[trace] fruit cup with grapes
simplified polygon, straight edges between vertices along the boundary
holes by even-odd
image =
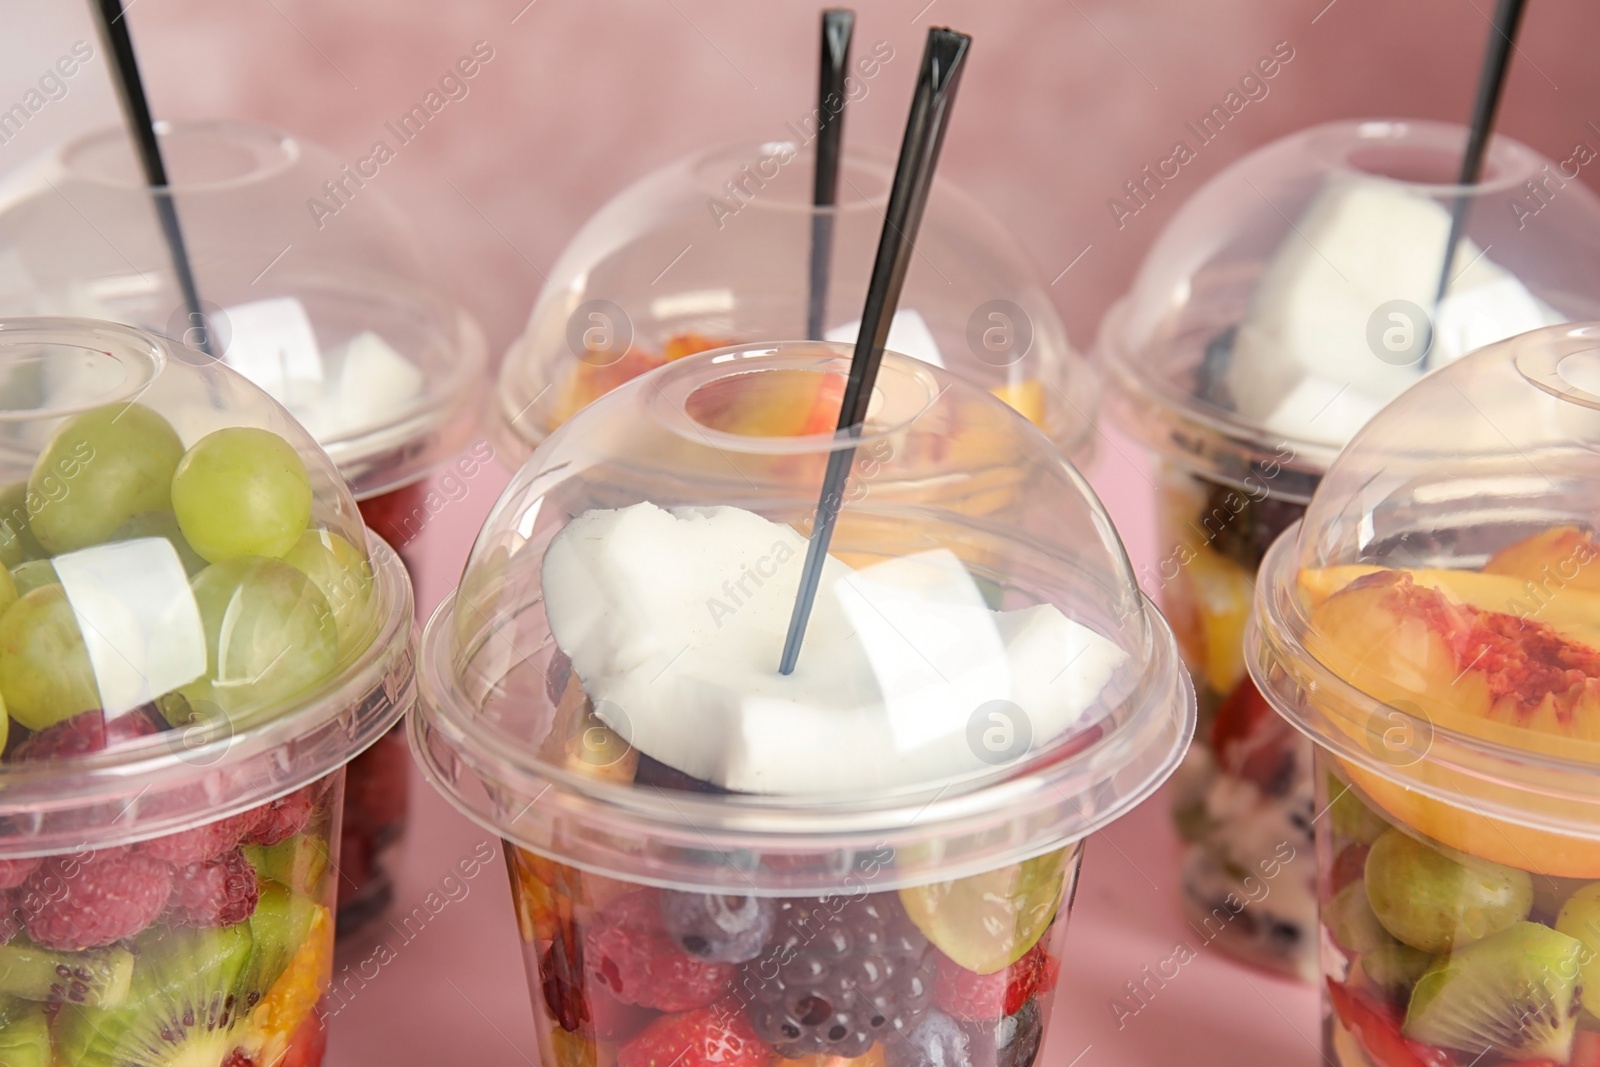
[[[1324,1054],[1342,1067],[1482,1067],[1600,1065],[1600,532],[1600,325],[1544,328],[1480,350],[1427,378],[1383,410],[1330,470],[1300,527],[1283,535],[1267,555],[1246,651],[1266,701],[1316,746],[1320,943],[1325,996]]]
[[[561,1067],[1027,1067],[1062,1061],[1048,1033],[1083,838],[1148,795],[1178,763],[1192,727],[1193,701],[1169,630],[1137,591],[1109,522],[1077,473],[1030,424],[986,391],[911,358],[888,352],[845,493],[797,665],[788,676],[778,670],[832,432],[771,433],[773,411],[807,410],[844,378],[849,350],[806,342],[738,347],[677,360],[596,400],[543,443],[497,503],[453,598],[429,622],[413,744],[427,775],[453,804],[503,839],[544,1063]],[[1013,472],[1027,488],[1004,513],[978,516],[946,504],[945,482],[984,481],[991,464]],[[953,429],[992,441],[993,451],[928,458]]]
[[[1298,520],[1330,461],[1380,407],[1425,374],[1474,348],[1542,325],[1595,315],[1594,284],[1570,273],[1600,236],[1600,200],[1584,189],[1562,208],[1559,224],[1536,231],[1507,219],[1502,197],[1553,164],[1518,143],[1495,137],[1484,184],[1454,188],[1466,129],[1440,123],[1349,121],[1305,129],[1263,147],[1216,176],[1179,210],[1153,246],[1130,293],[1105,318],[1098,343],[1118,418],[1155,455],[1157,558],[1139,576],[1171,620],[1199,693],[1199,739],[1172,790],[1174,824],[1187,849],[1181,883],[1186,908],[1196,926],[1221,915],[1215,944],[1257,965],[1310,980],[1318,973],[1312,821],[1318,810],[1311,744],[1270,711],[1245,669],[1241,642],[1264,552],[1284,529]],[[1451,218],[1466,220],[1448,293],[1438,290]],[[1225,905],[1230,898],[1250,902],[1242,911]],[[1286,854],[1294,858],[1267,880]]]
[[[22,282],[7,286],[6,309],[19,313],[71,313],[137,326],[213,352],[284,405],[322,447],[351,487],[365,525],[395,548],[419,589],[427,584],[415,538],[447,508],[456,506],[494,456],[487,441],[473,439],[487,382],[485,338],[426,257],[409,220],[378,186],[367,185],[354,210],[338,211],[339,199],[319,205],[316,192],[344,163],[325,147],[277,130],[233,121],[165,121],[157,134],[189,255],[199,268],[204,317],[194,315],[173,277],[170,247],[150,211],[147,185],[120,125],[84,134],[57,147],[37,168],[19,173],[16,192],[0,209],[0,241]],[[347,771],[339,925],[342,937],[376,917],[393,897],[392,875],[405,839],[410,762],[404,736],[398,732],[355,759]],[[323,546],[344,568],[357,560],[337,541]],[[46,571],[41,565],[23,575],[28,582]]]
[[[394,555],[366,533],[338,472],[306,433],[264,394],[222,365],[127,327],[88,319],[0,319],[0,436],[7,440],[0,503],[0,1057],[6,1067],[316,1067],[325,1041],[318,1006],[330,983],[339,871],[338,818],[349,760],[392,728],[411,700],[411,588]]]

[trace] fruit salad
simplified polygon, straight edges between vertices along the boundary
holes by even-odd
[[[341,781],[337,774],[241,814],[128,846],[80,850],[51,856],[0,860],[0,890],[5,909],[0,932],[0,1059],[9,1067],[161,1067],[180,1064],[201,1067],[313,1067],[321,1061],[321,1024],[315,1009],[331,983],[333,937],[330,832]],[[8,756],[17,760],[68,760],[104,747],[98,712],[85,712],[35,733]]]
[[[549,410],[546,432],[551,431],[571,418],[576,412],[623,383],[664,364],[697,353],[736,344],[734,340],[717,338],[690,331],[669,336],[658,354],[635,343],[620,359],[608,352],[591,352],[574,363]],[[1047,427],[1046,391],[1041,381],[1031,378],[994,387],[992,393],[1039,427]],[[832,431],[837,423],[837,401],[835,397],[833,418],[820,432]],[[773,428],[765,431],[774,436],[801,431]]]
[[[1186,910],[1199,921],[1220,913],[1231,917],[1216,934],[1217,945],[1264,968],[1312,980],[1317,973],[1312,818],[1314,814],[1310,743],[1273,712],[1245,671],[1242,644],[1261,560],[1277,534],[1303,516],[1305,506],[1272,496],[1264,482],[1252,480],[1249,487],[1226,485],[1168,465],[1158,508],[1159,544],[1167,554],[1145,578],[1146,588],[1155,587],[1195,684],[1200,714],[1196,742],[1174,780],[1174,818],[1187,851],[1182,873]],[[1285,855],[1294,857],[1273,880],[1269,893],[1261,894],[1262,864],[1282,863]],[[1229,906],[1229,899],[1249,902],[1243,910]]]
[[[1070,891],[1079,861],[1075,847],[963,881],[891,891],[867,891],[827,897],[745,897],[661,889],[592,875],[508,844],[508,861],[545,1063],[567,1067],[1029,1067],[1037,1061],[1052,1004]]]
[[[1466,804],[1451,804],[1320,753],[1323,819],[1319,824],[1321,925],[1329,1011],[1327,1042],[1345,1067],[1451,1067],[1543,1064],[1592,1067],[1600,1061],[1600,850],[1591,843],[1490,817],[1471,803],[1469,780],[1451,778]],[[1399,569],[1352,565],[1304,571],[1298,576],[1302,598],[1309,606],[1316,658],[1348,682],[1411,718],[1384,724],[1397,732],[1393,760],[1425,755],[1431,730],[1498,741],[1531,753],[1570,753],[1594,737],[1600,690],[1600,583],[1592,567],[1600,548],[1586,531],[1565,526],[1537,533],[1497,552],[1479,570]]]
[[[116,403],[63,419],[43,448],[28,479],[0,489],[0,773],[77,775],[88,761],[146,749],[196,768],[218,766],[239,736],[296,701],[373,643],[377,622],[372,573],[363,552],[314,520],[312,476],[291,443],[266,429],[219,428],[186,445],[161,413],[137,403]],[[266,784],[234,814],[124,844],[96,845],[116,829],[85,821],[79,847],[42,856],[27,851],[30,832],[77,833],[76,810],[14,815],[0,847],[0,1061],[11,1067],[225,1067],[320,1063],[321,1031],[315,1008],[331,982],[334,820],[344,786],[341,770],[296,788]]]

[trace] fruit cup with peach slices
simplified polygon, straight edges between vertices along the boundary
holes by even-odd
[[[1318,810],[1311,743],[1271,712],[1245,669],[1242,640],[1264,554],[1282,530],[1299,520],[1329,462],[1379,408],[1424,374],[1482,345],[1546,324],[1600,316],[1599,281],[1572,274],[1600,240],[1600,198],[1579,188],[1554,227],[1516,227],[1502,198],[1552,164],[1521,144],[1497,136],[1489,145],[1489,180],[1465,189],[1453,185],[1467,131],[1462,126],[1410,121],[1346,121],[1304,129],[1257,150],[1213,178],[1179,209],[1148,254],[1131,292],[1105,316],[1097,347],[1108,378],[1111,410],[1155,455],[1156,558],[1139,575],[1172,623],[1199,692],[1200,722],[1196,743],[1172,790],[1174,824],[1187,849],[1180,883],[1191,922],[1221,926],[1215,944],[1252,963],[1309,980],[1318,975],[1313,820]],[[1437,293],[1453,211],[1467,222],[1448,294]],[[1284,855],[1295,857],[1264,887]]]
[[[1593,1066],[1600,1063],[1600,325],[1537,330],[1475,352],[1428,377],[1381,411],[1330,469],[1301,526],[1285,534],[1267,553],[1247,645],[1248,664],[1267,702],[1316,746],[1318,891],[1325,1004],[1324,1053],[1342,1067]]]
[[[1066,1061],[1049,1032],[1083,838],[1150,794],[1180,760],[1193,722],[1192,696],[1164,621],[1138,593],[1111,525],[1081,477],[1029,423],[985,390],[910,357],[886,352],[841,508],[796,670],[777,671],[827,460],[838,444],[829,422],[805,415],[844,382],[848,348],[789,342],[742,346],[678,359],[599,398],[544,441],[496,504],[453,597],[430,619],[413,745],[426,774],[453,805],[503,839],[543,1064],[567,1067],[1035,1067]],[[924,490],[933,481],[983,493],[998,469],[1024,488],[1005,509],[963,510]],[[939,449],[965,432],[990,450]]]
[[[3,367],[0,537],[0,1063],[20,1067],[317,1067],[325,1040],[319,1006],[331,983],[345,765],[394,726],[412,701],[412,592],[399,560],[361,526],[355,504],[332,462],[280,406],[224,365],[130,328],[88,319],[0,319],[0,363]]]
[[[618,193],[585,224],[551,270],[523,332],[503,360],[494,415],[499,449],[519,461],[576,412],[631,378],[692,353],[733,344],[807,336],[809,308],[808,271],[814,222],[825,222],[832,233],[827,290],[818,340],[854,343],[895,162],[852,151],[841,162],[838,206],[812,207],[813,156],[808,148],[785,142],[724,145],[678,160],[643,176]],[[1017,241],[987,209],[941,177],[934,183],[887,347],[940,366],[996,395],[1032,421],[1075,460],[1088,454],[1099,390],[1094,374],[1071,346],[1040,273]]]

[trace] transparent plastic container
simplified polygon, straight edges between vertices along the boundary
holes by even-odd
[[[1389,1051],[1407,1040],[1417,1063],[1591,1063],[1600,1047],[1595,961],[1600,928],[1600,544],[1600,324],[1536,330],[1471,354],[1412,387],[1373,419],[1328,471],[1301,525],[1277,540],[1264,563],[1246,652],[1249,666],[1271,706],[1316,745],[1319,818],[1322,970],[1327,984],[1325,1052],[1343,1066],[1396,1062]]]
[[[191,321],[155,209],[125,133],[120,127],[91,133],[39,159],[0,189],[0,314],[81,315],[136,325],[195,346],[208,339],[213,351],[287,407],[320,443],[352,487],[368,526],[396,547],[415,577],[422,562],[410,545],[431,516],[424,476],[464,447],[477,422],[487,381],[484,339],[424,257],[409,222],[384,194],[381,161],[346,163],[324,148],[273,129],[226,121],[162,123],[160,141],[206,322]],[[408,788],[399,733],[354,763],[345,824],[347,866],[341,889],[345,933],[382,910],[392,896],[392,872],[405,832]]]
[[[1129,294],[1109,311],[1097,342],[1115,417],[1156,455],[1158,562],[1139,576],[1170,619],[1196,682],[1200,708],[1199,739],[1174,785],[1174,818],[1187,849],[1181,892],[1193,921],[1212,914],[1232,896],[1252,900],[1217,944],[1267,969],[1311,979],[1317,974],[1313,864],[1303,861],[1263,900],[1243,880],[1284,845],[1309,857],[1315,804],[1310,746],[1269,711],[1246,674],[1240,646],[1259,564],[1272,539],[1298,519],[1332,457],[1372,414],[1409,384],[1475,348],[1536,327],[1600,314],[1600,200],[1574,177],[1579,161],[1552,162],[1507,137],[1491,140],[1482,183],[1465,189],[1452,184],[1464,144],[1465,128],[1429,121],[1363,121],[1315,126],[1259,149],[1214,177],[1177,213],[1150,251]],[[1464,225],[1445,299],[1435,307],[1452,213],[1460,203]]]
[[[895,161],[852,152],[842,160],[837,207],[817,209],[811,204],[814,156],[788,142],[719,146],[677,161],[646,175],[613,198],[584,226],[553,267],[523,333],[502,363],[495,418],[505,450],[522,458],[549,433],[594,398],[649,369],[693,352],[734,344],[808,336],[813,233],[819,224],[831,235],[830,268],[819,339],[854,343],[884,218]],[[995,217],[955,185],[935,180],[888,346],[945,368],[1007,400],[1076,460],[1088,455],[1099,388],[1091,369],[1072,348],[1037,267]]]
[[[414,699],[411,585],[396,556],[366,531],[340,474],[303,428],[250,382],[205,356],[125,326],[77,318],[0,319],[0,697],[7,713],[0,717],[0,1047],[9,1063],[72,1065],[148,1062],[197,1064],[321,1063],[324,1035],[316,1007],[331,985],[339,819],[348,761],[391,729]]]
[[[822,481],[850,355],[846,346],[788,342],[735,347],[684,358],[614,390],[555,431],[514,478],[482,531],[458,591],[429,621],[413,745],[426,774],[458,809],[504,839],[543,1063],[670,1063],[691,1044],[721,1042],[730,1063],[847,1062],[1053,1064],[1046,1034],[1083,839],[1145,799],[1177,765],[1193,728],[1192,694],[1165,622],[1139,593],[1111,524],[1084,481],[1045,436],[982,388],[910,357],[887,353],[844,494],[819,596],[794,674],[776,671]],[[982,495],[1015,479],[1024,487],[996,511]]]

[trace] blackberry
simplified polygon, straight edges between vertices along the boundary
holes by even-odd
[[[754,1030],[784,1059],[798,1059],[816,1054],[851,1059],[865,1054],[874,1043],[910,1029],[930,1008],[934,999],[937,953],[907,917],[894,893],[861,898],[786,899],[778,902],[774,934],[764,954],[744,965],[743,987],[752,993],[747,1013]]]

